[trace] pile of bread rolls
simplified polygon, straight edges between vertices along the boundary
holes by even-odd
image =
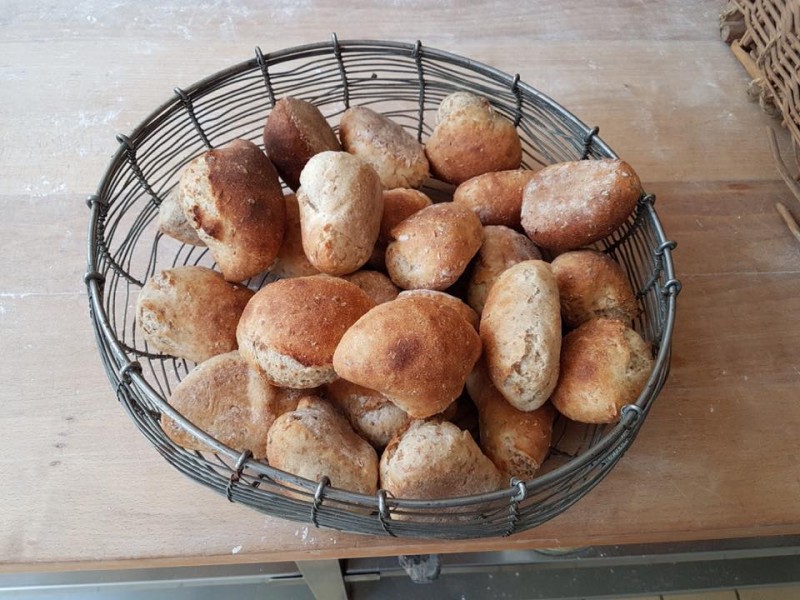
[[[281,470],[316,481],[327,475],[333,486],[371,495],[380,487],[397,497],[430,499],[474,495],[533,478],[549,454],[555,412],[582,423],[610,423],[640,394],[652,370],[651,348],[630,326],[640,309],[621,266],[606,254],[586,248],[616,230],[630,215],[643,191],[635,171],[619,159],[558,163],[537,171],[521,169],[522,145],[514,126],[479,95],[456,91],[440,104],[436,127],[424,146],[394,121],[366,107],[352,107],[342,114],[337,135],[315,105],[294,97],[278,100],[263,129],[263,148],[242,139],[195,157],[183,170],[177,194],[163,200],[159,216],[160,231],[185,243],[208,246],[216,267],[183,266],[159,271],[146,283],[137,300],[137,326],[151,349],[198,364],[172,391],[169,403],[206,433]],[[164,415],[162,425],[169,438],[187,449],[205,451],[203,444]],[[435,203],[419,189],[432,178],[454,185],[453,198]],[[255,292],[243,282],[267,271],[275,278]],[[473,431],[461,428],[466,408],[477,410]]]

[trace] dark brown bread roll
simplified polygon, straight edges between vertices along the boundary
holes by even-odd
[[[504,226],[518,230],[522,227],[520,221],[523,190],[526,185],[537,172],[530,170],[509,170],[482,174],[472,178],[459,185],[453,194],[453,202],[469,208],[475,212],[484,226]]]

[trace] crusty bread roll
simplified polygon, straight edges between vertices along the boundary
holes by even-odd
[[[347,109],[341,117],[339,131],[342,147],[347,151],[360,157],[374,168],[386,189],[403,188],[417,188],[430,176],[429,167],[423,146],[401,126],[390,119],[366,107],[360,106]]]
[[[344,334],[334,354],[333,363],[337,374],[348,381],[379,391],[414,418],[425,418],[441,412],[461,393],[466,378],[480,355],[480,339],[474,329],[452,308],[426,298],[411,297],[397,299],[377,306],[364,315]]]
[[[418,289],[414,290],[406,290],[399,293],[398,297],[403,298],[416,296],[429,298],[452,308],[477,330],[479,326],[479,317],[477,313],[459,298],[447,293],[433,290],[423,289]]]
[[[635,402],[647,382],[653,367],[651,348],[638,333],[617,319],[596,318],[587,321],[565,336],[561,356],[561,373],[551,400],[557,410],[572,420],[585,423],[609,423],[617,420],[621,407]]]
[[[384,206],[378,239],[374,247],[372,255],[369,260],[369,264],[380,270],[385,270],[385,254],[387,246],[391,238],[391,230],[401,222],[416,212],[432,204],[431,199],[425,194],[417,190],[398,188],[391,190],[384,190],[383,194]]]
[[[491,225],[500,225],[519,230],[521,226],[520,220],[523,190],[526,185],[537,172],[530,170],[508,170],[485,173],[472,178],[459,185],[453,194],[453,202],[471,209],[476,213],[484,226]]]
[[[526,186],[523,195],[522,214],[522,227],[533,242],[542,247],[557,251],[571,250],[590,244],[607,236],[620,226],[633,211],[642,192],[640,180],[631,166],[621,160],[603,159],[560,163],[548,166],[537,173]]]
[[[262,370],[273,384],[293,388],[311,388],[333,381],[336,377],[332,364],[333,353],[344,332],[375,304],[368,295],[355,285],[342,279],[323,275],[280,280],[268,284],[256,293],[243,312],[236,332],[241,354],[251,365]]]
[[[169,399],[169,404],[200,429],[238,452],[250,450],[256,459],[265,459],[267,434],[271,425],[278,416],[297,407],[298,397],[283,395],[280,388],[273,387],[260,372],[250,367],[236,350],[213,357],[195,367],[174,389]],[[161,416],[161,424],[164,431],[175,443],[187,449],[203,451],[210,449],[165,415]]]
[[[609,256],[601,252],[590,250],[579,250],[562,253],[552,261],[551,266],[559,287],[562,319],[567,327],[574,328],[591,318],[600,317],[615,318],[628,323],[638,314],[638,306],[629,282],[621,266]]]
[[[296,195],[299,201],[303,249],[311,264],[324,273],[339,275],[350,273],[358,269],[369,259],[378,236],[383,209],[383,200],[381,183],[373,168],[357,157],[343,152],[323,152],[312,157],[307,163],[300,176],[301,188]]]
[[[189,223],[183,211],[182,203],[178,197],[178,191],[165,196],[160,203],[158,213],[158,227],[161,232],[177,240],[187,244],[198,246],[205,246],[206,244],[199,237],[196,231]]]
[[[542,260],[542,255],[538,248],[524,235],[504,226],[485,226],[483,232],[483,241],[471,273],[467,291],[467,300],[469,304],[478,314],[482,313],[488,293],[498,276],[509,267],[526,260]]]
[[[518,263],[499,275],[488,295],[480,323],[480,333],[489,374],[494,384],[512,406],[523,411],[534,410],[546,402],[555,386],[558,379],[561,338],[560,306],[557,284],[549,265],[543,261],[532,260]]]
[[[406,413],[387,398],[378,392],[350,382],[340,378],[326,385],[326,395],[344,413],[354,430],[377,449],[383,449],[392,438],[407,427],[411,419]]]
[[[284,239],[276,259],[269,269],[270,273],[281,278],[289,278],[314,275],[320,273],[307,259],[302,244],[300,219],[298,202],[294,193],[285,195],[286,221]]]
[[[377,271],[361,270],[354,273],[343,276],[344,279],[356,285],[364,291],[370,296],[377,305],[395,299],[398,295],[400,291],[387,276]]]
[[[555,411],[549,402],[530,412],[521,411],[511,406],[493,384],[488,374],[484,361],[480,361],[467,379],[466,387],[470,396],[478,408],[479,417],[480,445],[483,451],[507,478],[515,477],[521,480],[529,480],[533,478],[548,455],[551,443]]]
[[[245,306],[253,295],[252,291],[241,285],[227,282],[220,273],[207,268],[195,266],[184,266],[160,271],[151,277],[143,287],[137,299],[136,314],[138,328],[152,350],[199,363],[213,356],[237,349],[236,327]]]
[[[438,122],[425,148],[433,174],[444,181],[458,185],[475,176],[492,171],[518,169],[521,163],[521,141],[513,124],[494,110],[486,98],[468,92],[460,91],[447,96],[442,102],[437,113]]]
[[[376,493],[378,478],[378,457],[373,447],[353,431],[347,420],[328,403],[320,398],[306,397],[301,400],[296,410],[284,414],[276,419],[269,431],[267,443],[267,455],[270,465],[283,471],[317,482],[324,476],[328,477],[333,487],[370,495]]]
[[[229,281],[241,281],[262,272],[274,262],[282,243],[285,225],[285,204],[277,174],[271,162],[255,144],[245,140],[235,140],[223,148],[209,150],[187,164],[181,176],[179,196],[186,218],[210,250],[225,278]]]
[[[456,282],[480,247],[483,235],[483,229],[477,216],[470,210],[451,203],[440,203],[420,210],[394,227],[391,232],[392,239],[386,251],[386,266],[392,281],[400,287],[406,289],[424,289],[444,290]]]
[[[263,139],[265,151],[276,167],[282,178],[291,189],[295,191],[300,187],[300,175],[305,165],[312,156],[324,151],[340,151],[341,147],[335,133],[317,107],[309,102],[293,97],[285,97],[277,101],[265,123],[263,133]]]

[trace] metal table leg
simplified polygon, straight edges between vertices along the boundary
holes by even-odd
[[[343,579],[340,561],[336,560],[318,560],[316,561],[301,561],[296,563],[298,569],[302,575],[303,579],[310,589],[316,600],[347,600],[348,596]]]

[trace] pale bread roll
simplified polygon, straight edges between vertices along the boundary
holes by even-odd
[[[545,403],[554,389],[558,379],[561,342],[561,326],[559,296],[555,278],[548,264],[542,261],[531,260],[518,263],[500,274],[488,295],[480,323],[480,333],[489,374],[494,384],[512,406],[522,411],[531,411]]]
[[[344,279],[356,285],[364,291],[371,297],[376,304],[379,304],[390,301],[396,298],[400,292],[399,288],[392,283],[388,276],[376,271],[361,270],[351,274],[343,276]]]
[[[302,399],[295,410],[284,414],[276,419],[269,431],[267,442],[267,455],[270,466],[313,481],[320,481],[323,476],[327,476],[332,487],[370,495],[376,493],[378,480],[378,457],[373,447],[353,431],[347,420],[328,403],[320,398],[308,397]]]
[[[586,423],[611,423],[618,419],[621,407],[635,402],[646,384],[654,365],[650,346],[638,333],[620,321],[614,319],[596,318],[585,322],[576,329],[565,336],[561,356],[561,373],[551,400],[556,409],[571,420]]]
[[[417,188],[430,176],[429,167],[423,145],[414,138],[401,126],[390,119],[366,107],[352,107],[345,111],[341,118],[339,131],[342,147],[347,151],[360,157],[373,167],[379,176],[385,189],[402,188]]]
[[[374,247],[369,264],[380,270],[385,270],[385,252],[391,237],[391,230],[398,224],[416,212],[432,204],[431,199],[425,194],[417,190],[399,188],[391,190],[384,190],[383,194],[384,206],[378,239]]]
[[[178,192],[167,194],[163,199],[159,205],[158,216],[158,227],[161,232],[177,240],[187,244],[198,246],[205,246],[206,244],[199,237],[196,231],[189,223],[183,211],[182,204],[178,196]]]
[[[209,150],[187,164],[181,176],[179,196],[185,216],[200,238],[209,248],[226,280],[238,282],[262,272],[274,262],[282,243],[285,226],[285,204],[277,173],[269,159],[255,144],[245,140],[235,140],[222,148]]]
[[[269,269],[270,273],[281,278],[289,278],[314,275],[320,273],[307,259],[302,244],[300,219],[298,202],[294,193],[285,195],[286,221],[284,239],[276,259]]]
[[[252,291],[241,285],[227,282],[220,273],[204,267],[185,266],[159,271],[147,281],[138,296],[136,308],[137,327],[152,350],[199,363],[213,356],[237,349],[236,329],[240,316],[253,295]]]
[[[342,275],[356,271],[369,259],[378,236],[383,209],[382,185],[374,169],[357,157],[343,152],[323,152],[311,157],[300,175],[301,187],[297,194],[300,210],[302,241],[305,253],[312,265],[322,272],[332,275]]]
[[[425,418],[441,412],[458,397],[463,388],[465,380],[480,355],[480,339],[471,325],[453,309],[429,298],[407,297],[378,305],[363,316],[344,334],[334,354],[333,363],[337,374],[346,380],[380,392],[414,418]]]
[[[399,293],[398,297],[402,298],[418,296],[429,298],[452,308],[477,330],[479,326],[479,316],[475,311],[460,299],[448,293],[433,290],[423,289],[406,290]]]
[[[386,251],[386,266],[392,281],[402,289],[421,289],[444,290],[456,282],[480,247],[483,237],[483,229],[477,216],[470,210],[451,203],[441,203],[424,208],[406,219],[393,228],[391,232],[392,239]]]
[[[236,331],[241,354],[253,366],[262,370],[273,384],[284,387],[299,388],[311,388],[333,381],[336,377],[332,363],[333,353],[344,332],[375,304],[368,295],[355,285],[342,279],[323,275],[279,280],[268,284],[256,293],[243,312]]]
[[[521,207],[524,188],[537,172],[530,170],[509,170],[486,173],[472,178],[459,185],[453,195],[453,202],[471,209],[475,212],[484,226],[504,226],[519,230],[521,226]]]

